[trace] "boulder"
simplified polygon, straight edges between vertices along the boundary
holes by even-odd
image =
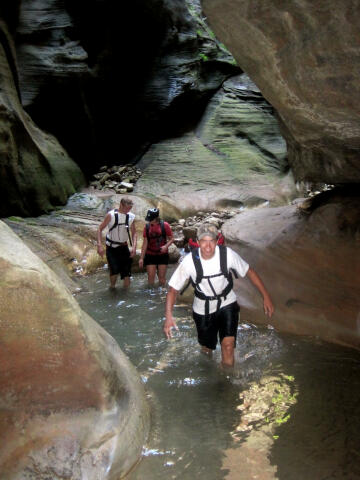
[[[0,414],[0,429],[5,439],[0,448],[0,469],[2,478],[9,480],[49,478],[56,480],[67,478],[78,480],[113,479],[123,477],[139,459],[149,428],[149,413],[143,386],[137,373],[112,337],[82,310],[54,273],[24,245],[11,229],[0,222],[2,284],[0,291],[0,325],[1,329],[0,370],[0,386],[2,394],[2,406]]]
[[[319,202],[317,207],[312,211],[307,208],[307,213],[296,205],[273,208],[264,208],[241,213],[226,222],[222,229],[228,245],[234,248],[260,275],[272,296],[275,307],[275,314],[271,320],[264,316],[261,297],[249,281],[245,279],[234,280],[239,302],[242,307],[241,320],[245,322],[271,324],[279,330],[297,334],[317,336],[325,340],[360,348],[360,283],[360,258],[358,253],[360,246],[360,201],[358,195],[348,197],[335,194],[324,203]]]

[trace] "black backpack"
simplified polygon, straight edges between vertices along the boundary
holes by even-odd
[[[209,315],[209,302],[213,300],[218,300],[217,309],[218,311],[220,308],[222,298],[225,300],[227,296],[233,288],[233,282],[232,273],[237,279],[238,277],[237,272],[232,269],[229,270],[227,266],[227,247],[223,245],[219,245],[220,263],[220,267],[221,273],[208,276],[204,276],[198,248],[193,249],[191,253],[196,272],[196,278],[194,282],[191,278],[184,288],[180,291],[182,295],[191,282],[194,288],[194,293],[196,297],[205,301],[205,315]],[[217,295],[211,283],[210,279],[222,275],[228,280],[228,284],[220,294]],[[208,279],[209,285],[213,292],[214,296],[206,296],[198,287],[198,286],[204,278]]]
[[[109,233],[114,229],[119,226],[124,224],[127,231],[127,232],[129,240],[130,246],[132,246],[132,241],[130,233],[129,222],[129,214],[126,214],[125,221],[125,223],[119,223],[119,217],[118,210],[114,210],[114,225],[109,229]],[[106,235],[106,240],[112,244],[119,244],[122,242],[117,242],[112,240],[107,236]]]
[[[151,238],[163,238],[166,244],[166,241],[167,237],[165,228],[164,221],[161,220],[160,223],[161,231],[161,235],[154,237]],[[149,243],[150,237],[149,233],[150,227],[150,223],[146,223],[146,236]]]

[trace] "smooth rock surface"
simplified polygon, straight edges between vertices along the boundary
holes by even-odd
[[[359,156],[360,144],[360,126],[358,121],[360,112],[360,86],[358,73],[360,65],[359,15],[360,9],[359,1],[320,0],[315,2],[311,0],[303,0],[294,2],[253,0],[202,0],[202,6],[208,21],[217,36],[229,49],[241,67],[259,87],[264,96],[277,111],[282,121],[282,129],[288,145],[290,163],[297,181],[321,182],[334,184],[360,182]]]
[[[233,247],[260,275],[268,289],[275,305],[275,314],[271,320],[264,316],[261,297],[248,280],[235,280],[239,302],[242,307],[241,321],[257,323],[272,324],[281,331],[316,336],[326,340],[360,348],[360,259],[359,255],[360,241],[360,204],[358,196],[345,198],[339,195],[318,206],[312,213],[304,213],[295,205],[273,208],[264,208],[241,213],[226,222],[222,228],[228,245]]]
[[[0,308],[1,343],[0,356],[0,384],[1,392],[0,427],[4,440],[0,448],[0,463],[1,479],[8,480],[70,479],[79,480],[117,479],[125,475],[138,460],[149,429],[149,413],[143,387],[137,373],[112,337],[78,307],[76,302],[54,273],[25,246],[22,242],[4,223],[0,221],[0,235],[2,247],[0,258],[1,271]]]

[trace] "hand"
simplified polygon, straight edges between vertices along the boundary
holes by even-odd
[[[144,261],[141,257],[139,260],[139,268],[143,269],[144,263]]]
[[[173,317],[169,317],[171,318],[167,318],[164,323],[163,330],[167,339],[173,338],[172,337],[171,329],[174,328],[177,330],[178,330],[178,328],[175,321]]]
[[[270,319],[274,312],[274,306],[272,302],[270,297],[266,296],[264,298],[264,303],[263,303],[265,315],[267,315]]]
[[[136,248],[134,248],[131,250],[130,257],[133,258],[136,254]]]
[[[160,247],[160,253],[162,254],[167,253],[167,249],[168,250],[166,245],[164,245]]]
[[[98,254],[102,257],[104,256],[104,250],[102,245],[100,244],[97,245],[97,250]]]

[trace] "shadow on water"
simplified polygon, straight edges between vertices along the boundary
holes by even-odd
[[[83,280],[83,291],[76,296],[80,305],[112,335],[137,369],[146,387],[152,412],[152,432],[144,449],[142,462],[126,477],[130,480],[206,479],[211,480],[274,480],[314,480],[359,478],[359,437],[359,380],[360,360],[358,352],[320,343],[313,340],[281,335],[271,328],[258,328],[253,325],[239,324],[236,365],[232,372],[221,370],[219,347],[212,358],[200,354],[189,306],[178,304],[174,310],[180,330],[170,342],[162,334],[166,289],[148,288],[145,274],[135,274],[130,290],[109,291],[106,271]]]
[[[289,408],[290,420],[277,428],[278,437],[271,450],[270,460],[272,464],[277,466],[277,479],[282,480],[302,480],[306,479],[319,480],[360,480],[360,353],[350,349],[311,340],[288,338],[291,345],[291,361],[287,361],[287,372],[294,377],[298,393],[297,402]]]

